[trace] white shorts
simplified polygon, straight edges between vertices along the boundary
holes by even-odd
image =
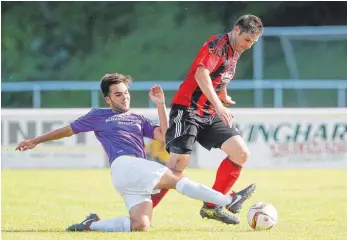
[[[158,183],[163,175],[168,171],[167,167],[159,163],[141,158],[139,158],[132,156],[120,156],[113,161],[111,165],[111,170],[112,182],[114,187],[117,191],[123,198],[125,202],[126,207],[128,211],[134,206],[145,201],[151,201],[151,195],[160,191],[161,190],[156,191],[155,187]]]

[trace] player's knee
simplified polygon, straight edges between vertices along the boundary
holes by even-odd
[[[178,181],[179,181],[185,176],[180,172],[171,171],[171,174],[172,180],[175,184],[176,185]]]
[[[155,187],[155,188],[162,189],[175,189],[178,181],[183,178],[183,174],[179,172],[171,171],[173,170],[168,169],[166,173],[162,176],[159,182]]]
[[[240,157],[239,161],[241,165],[244,165],[247,161],[250,155],[250,153],[248,149],[246,149],[242,151],[241,150]]]
[[[244,149],[240,151],[238,155],[233,154],[233,157],[229,156],[229,159],[239,165],[242,166],[246,163],[250,155],[250,153],[248,149]]]
[[[132,231],[138,231],[145,232],[149,231],[150,227],[150,219],[146,216],[144,216],[139,219],[132,219],[131,223],[131,227]]]

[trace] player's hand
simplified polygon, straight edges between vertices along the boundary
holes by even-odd
[[[215,107],[215,109],[217,114],[225,124],[231,128],[232,126],[233,115],[232,114],[227,108],[222,105],[221,105],[217,107]]]
[[[25,140],[20,142],[18,146],[17,145],[16,150],[21,151],[26,151],[26,150],[35,148],[37,144],[36,145],[35,141],[32,139],[28,140]]]
[[[231,99],[233,98],[231,98],[231,97],[227,95],[227,93],[226,88],[225,90],[220,92],[218,96],[219,96],[219,98],[223,104],[223,105],[227,107],[232,105],[237,103]]]
[[[220,99],[225,107],[231,106],[232,105],[237,103],[231,99],[233,98],[231,98],[231,97],[227,95],[225,98],[220,98]]]
[[[150,93],[149,91],[149,96],[152,101],[157,105],[161,104],[165,104],[165,96],[163,91],[161,87],[157,85],[154,85],[151,89]]]

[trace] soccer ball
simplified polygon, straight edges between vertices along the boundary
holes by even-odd
[[[255,230],[266,230],[271,228],[277,224],[278,219],[278,215],[277,211],[273,205],[265,202],[258,202],[251,207],[248,212],[247,219],[250,226]]]

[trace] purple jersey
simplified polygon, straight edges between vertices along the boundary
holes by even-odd
[[[111,109],[92,109],[90,112],[71,123],[72,130],[76,134],[82,132],[94,131],[95,136],[102,145],[108,156],[110,165],[113,161],[113,160],[122,155],[134,155],[142,158],[146,158],[144,143],[144,137],[153,139],[154,128],[158,126],[155,125],[147,118],[141,115],[130,113],[123,113],[115,112]]]

